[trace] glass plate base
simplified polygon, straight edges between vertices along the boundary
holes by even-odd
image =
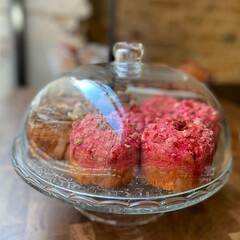
[[[163,213],[159,214],[151,214],[135,215],[121,214],[105,213],[89,211],[84,210],[80,208],[75,207],[80,213],[92,221],[111,225],[120,226],[133,226],[146,224],[150,222],[156,221],[157,219],[163,215]]]

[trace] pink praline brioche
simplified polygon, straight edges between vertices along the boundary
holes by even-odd
[[[136,167],[139,161],[140,135],[133,129],[130,121],[126,118],[121,117],[117,112],[106,117],[104,117],[99,114],[89,114],[80,122],[75,125],[70,136],[70,161],[72,177],[78,182],[87,185],[97,185],[104,188],[117,187],[128,184],[134,180]]]
[[[142,173],[145,180],[154,186],[166,190],[171,191],[175,193],[185,191],[196,187],[208,182],[211,178],[211,165],[215,146],[213,134],[213,131],[199,121],[182,121],[171,118],[165,118],[163,119],[159,119],[154,123],[149,125],[144,131],[142,137]]]
[[[141,104],[141,109],[143,113],[145,116],[145,123],[147,124],[152,123],[154,122],[156,118],[162,118],[168,116],[172,113],[173,110],[175,105],[178,101],[178,99],[173,97],[161,95],[152,95],[151,97],[144,99],[142,103]]]
[[[175,109],[172,115],[172,117],[179,119],[190,120],[194,121],[198,119],[210,129],[214,132],[214,136],[215,140],[218,138],[220,131],[220,113],[212,107],[204,103],[194,100],[184,100],[180,102],[175,104]]]

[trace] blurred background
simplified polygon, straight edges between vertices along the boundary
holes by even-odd
[[[62,73],[81,64],[105,62],[111,59],[111,47],[115,41],[134,41],[143,42],[145,49],[144,61],[159,64],[164,64],[180,68],[203,78],[204,82],[210,82],[214,86],[231,86],[240,83],[240,32],[239,28],[240,22],[240,2],[236,0],[204,0],[200,1],[180,0],[87,0],[0,0],[0,98],[7,94],[13,88],[17,86],[26,86],[38,89],[45,85]]]

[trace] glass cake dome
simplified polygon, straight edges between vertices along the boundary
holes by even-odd
[[[148,222],[157,214],[184,208],[204,200],[219,190],[227,180],[231,167],[230,139],[225,118],[219,103],[206,86],[184,73],[167,67],[154,66],[141,63],[143,44],[122,42],[115,45],[114,50],[115,61],[111,63],[82,66],[69,72],[52,82],[39,92],[30,105],[22,132],[16,139],[13,146],[12,159],[16,171],[26,182],[41,192],[71,204],[82,213],[93,220],[114,224],[131,224]]]

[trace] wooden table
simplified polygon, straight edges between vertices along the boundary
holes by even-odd
[[[82,216],[71,207],[58,201],[47,197],[39,193],[23,182],[15,172],[12,166],[9,153],[13,139],[21,130],[25,112],[30,101],[35,91],[23,90],[15,90],[0,102],[0,131],[1,135],[0,142],[0,185],[0,240],[16,240],[20,239],[35,240],[65,240],[69,239],[76,240],[120,240],[125,239],[133,240],[178,239],[183,240],[212,239],[216,240],[228,239],[236,240],[240,239],[240,127],[240,109],[238,105],[230,101],[223,100],[222,102],[231,127],[233,154],[235,160],[232,174],[228,182],[222,190],[209,199],[195,206],[174,212],[166,214],[157,221],[149,224],[132,228],[126,228],[114,227],[91,222]]]

